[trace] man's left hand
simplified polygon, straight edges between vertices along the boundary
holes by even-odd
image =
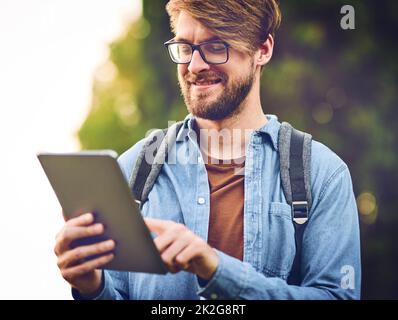
[[[168,268],[170,272],[175,273],[182,270],[191,272],[203,279],[208,280],[212,277],[216,270],[219,262],[219,257],[214,249],[211,247],[202,239],[189,230],[185,225],[170,221],[148,218],[144,219],[150,231],[158,235],[154,240],[155,244],[161,255],[162,259]]]

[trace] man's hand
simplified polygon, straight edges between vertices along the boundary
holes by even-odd
[[[155,244],[161,255],[161,257],[167,266],[170,272],[175,273],[182,270],[189,271],[208,281],[215,272],[219,262],[219,258],[216,252],[202,239],[196,235],[185,226],[174,222],[148,218],[145,221],[150,231],[159,235],[154,240]]]
[[[88,213],[72,219],[68,220],[56,237],[56,242],[54,252],[58,258],[57,263],[63,277],[72,287],[76,289],[84,296],[91,296],[96,294],[101,287],[102,273],[98,268],[107,263],[113,259],[113,254],[108,252],[114,249],[115,245],[114,240],[108,240],[90,245],[80,246],[72,249],[71,244],[74,240],[82,238],[99,235],[104,232],[104,228],[102,224],[94,223],[94,218],[92,214]],[[101,256],[91,260],[85,260],[85,258],[98,254],[102,254]]]

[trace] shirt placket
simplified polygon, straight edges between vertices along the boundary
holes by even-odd
[[[193,193],[195,197],[192,201],[192,209],[191,211],[194,216],[193,218],[194,222],[194,228],[192,231],[197,235],[206,241],[207,241],[208,237],[209,214],[210,212],[210,191],[209,187],[207,171],[198,145],[196,141],[189,135],[189,141],[192,152],[192,158],[196,163],[192,165],[196,168],[195,172],[196,180],[196,191]]]
[[[260,269],[261,260],[262,238],[262,221],[261,217],[262,199],[262,170],[263,154],[261,151],[262,144],[261,146],[262,137],[258,133],[254,132],[252,135],[246,151],[244,194],[244,261],[249,263],[258,270]]]

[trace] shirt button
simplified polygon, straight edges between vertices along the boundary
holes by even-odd
[[[205,199],[203,197],[199,197],[197,200],[198,204],[202,204],[201,205],[205,203]]]
[[[210,298],[214,300],[218,298],[218,295],[214,293],[213,292],[210,296]]]

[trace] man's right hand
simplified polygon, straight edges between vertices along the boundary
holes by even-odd
[[[90,245],[81,246],[73,248],[70,244],[75,240],[87,237],[101,235],[104,231],[104,226],[99,223],[94,223],[94,218],[91,213],[87,213],[67,221],[56,237],[56,242],[54,250],[57,257],[57,264],[63,277],[71,286],[79,291],[82,296],[94,296],[99,293],[101,287],[102,273],[98,268],[104,265],[113,259],[114,255],[111,253],[106,254],[91,260],[85,260],[85,258],[95,255],[106,253],[114,249],[116,243],[112,240],[108,240]]]

